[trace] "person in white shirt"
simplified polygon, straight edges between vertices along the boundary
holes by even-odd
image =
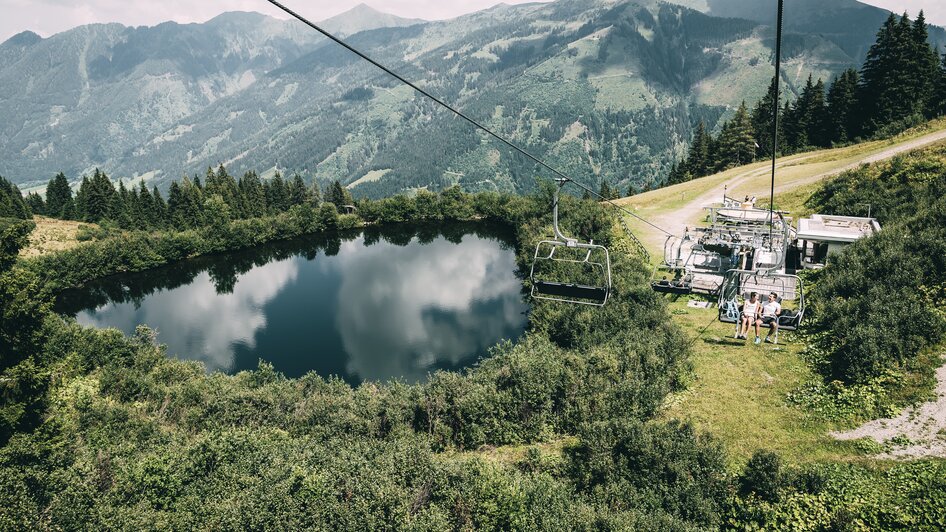
[[[737,339],[747,339],[751,327],[754,323],[756,331],[756,344],[760,343],[760,323],[759,318],[761,311],[761,303],[758,299],[758,294],[755,292],[751,292],[750,297],[744,301],[740,322],[740,326],[736,336]]]
[[[760,318],[757,322],[757,344],[760,324],[769,326],[769,331],[765,339],[766,342],[770,342],[777,343],[778,339],[778,319],[783,309],[778,301],[778,294],[773,292],[768,295],[768,301],[762,305]],[[774,340],[771,339],[774,335]]]

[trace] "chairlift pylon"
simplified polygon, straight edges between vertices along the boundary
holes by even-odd
[[[605,306],[612,291],[610,254],[607,248],[592,241],[585,243],[566,236],[561,232],[558,221],[559,191],[568,180],[558,179],[558,184],[553,193],[553,224],[554,240],[542,240],[537,244],[530,271],[531,295],[534,299],[547,300],[596,306]],[[544,273],[537,273],[537,266],[545,263],[573,266],[577,265],[601,282],[594,285],[580,282],[558,281],[549,280]],[[561,249],[567,249],[566,253],[571,253],[572,257],[562,257]]]

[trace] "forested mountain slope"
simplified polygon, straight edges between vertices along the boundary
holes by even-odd
[[[246,170],[299,172],[308,180],[341,180],[355,195],[379,196],[417,188],[439,189],[459,182],[466,190],[528,191],[533,185],[534,167],[492,144],[460,122],[298,24],[250,14],[228,14],[199,25],[163,24],[153,28],[126,28],[115,25],[82,27],[43,40],[24,33],[0,45],[0,101],[5,101],[0,136],[0,173],[26,188],[44,183],[60,169],[74,181],[99,166],[115,177],[152,179],[162,189],[172,180],[223,163],[238,176]],[[754,102],[764,94],[770,75],[772,29],[760,22],[710,16],[683,6],[656,2],[561,0],[546,4],[504,5],[451,20],[407,25],[413,22],[364,15],[381,27],[351,35],[351,42],[441,97],[506,134],[590,185],[604,180],[624,190],[662,180],[672,163],[686,150],[692,127],[703,119],[712,129],[744,100]],[[825,78],[859,64],[879,25],[872,19],[823,18],[818,29],[790,24],[786,42],[786,81],[793,92],[810,76]],[[711,1],[709,13],[733,14]],[[851,1],[833,0],[822,4],[849,8]],[[355,31],[350,22],[331,29]],[[818,19],[814,5],[803,16]],[[938,30],[933,40],[946,41]]]

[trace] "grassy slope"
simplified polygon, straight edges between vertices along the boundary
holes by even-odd
[[[80,227],[96,225],[82,222],[55,219],[37,215],[32,219],[37,226],[30,235],[29,246],[20,251],[20,255],[24,257],[34,257],[54,252],[67,250],[79,245],[78,234]]]
[[[688,390],[671,398],[664,413],[667,418],[690,419],[700,428],[711,432],[726,443],[735,465],[742,463],[757,449],[778,451],[788,462],[799,463],[829,460],[857,460],[863,457],[850,442],[837,442],[826,434],[835,427],[786,402],[787,393],[813,376],[801,357],[802,346],[789,334],[783,334],[784,345],[758,347],[731,339],[732,326],[715,321],[716,309],[688,309],[686,297],[670,303],[674,318],[693,340],[694,373]],[[708,177],[618,200],[638,214],[675,232],[683,226],[697,224],[703,217],[702,205],[721,200],[724,185],[728,184],[731,196],[757,195],[761,201],[768,201],[770,163],[762,162],[733,169]],[[800,154],[779,159],[775,204],[796,217],[809,215],[803,204],[817,188],[824,176],[860,163],[889,155],[888,151],[925,143],[942,136],[946,129],[946,120],[940,120],[907,132],[893,139],[860,144],[843,148]],[[655,262],[659,260],[664,236],[635,220],[627,220],[649,248]]]

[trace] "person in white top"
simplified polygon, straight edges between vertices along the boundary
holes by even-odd
[[[782,312],[782,308],[778,300],[778,294],[773,292],[768,295],[768,301],[762,307],[761,312],[761,316],[757,323],[757,339],[758,337],[758,330],[760,324],[769,326],[769,331],[765,339],[766,342],[770,342],[777,343],[778,339],[778,319]],[[774,340],[770,339],[774,336]]]
[[[760,333],[760,325],[759,318],[761,311],[761,303],[758,299],[758,293],[752,292],[747,300],[744,301],[740,322],[740,326],[737,332],[736,339],[747,339],[751,327],[754,323],[756,331],[756,343],[760,343],[759,335]]]

